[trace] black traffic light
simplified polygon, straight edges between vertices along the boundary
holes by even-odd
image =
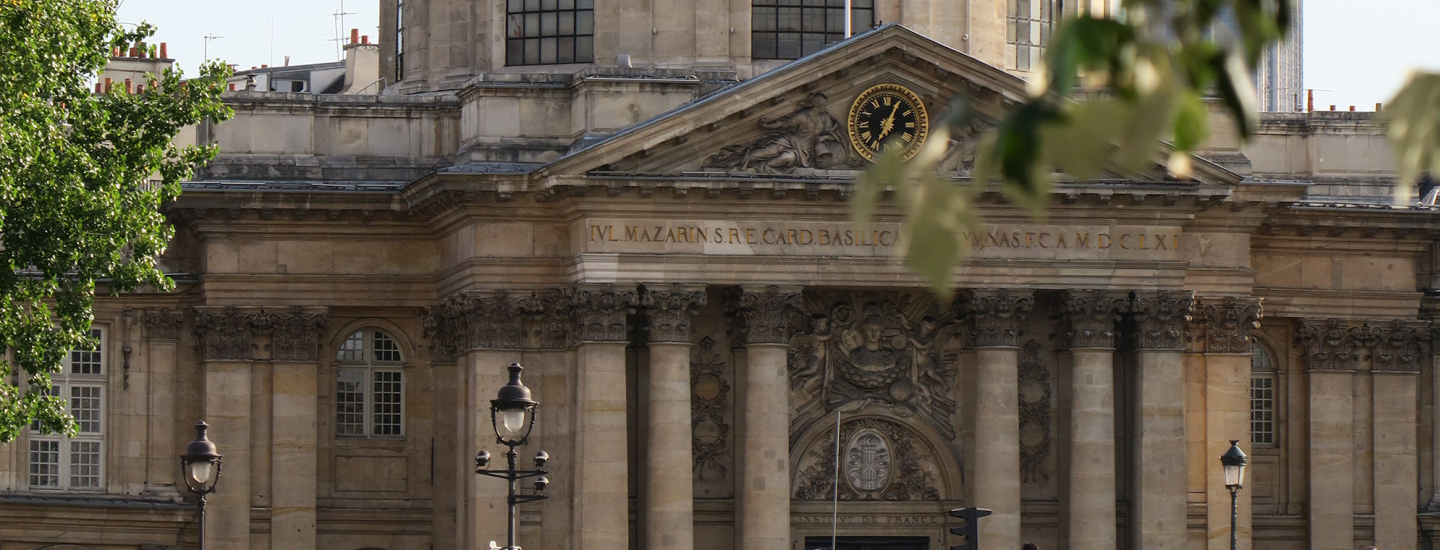
[[[992,511],[988,509],[974,508],[960,508],[949,511],[950,515],[960,520],[962,525],[950,528],[949,533],[963,537],[961,544],[950,546],[950,550],[979,550],[979,518],[991,515]]]

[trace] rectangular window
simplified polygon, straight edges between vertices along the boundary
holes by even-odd
[[[395,41],[396,57],[394,82],[398,82],[404,79],[404,27],[405,23],[404,14],[404,0],[397,0]]]
[[[403,436],[403,374],[399,369],[342,369],[338,371],[336,392],[337,412],[336,435],[342,437]]]
[[[93,328],[89,335],[97,341],[95,348],[73,350],[63,358],[61,371],[53,376],[50,394],[64,397],[77,428],[75,436],[43,433],[37,424],[32,424],[28,437],[28,480],[30,488],[40,490],[101,490],[103,477],[103,447],[105,428],[104,388],[105,380],[105,364],[104,329]]]
[[[593,61],[594,26],[594,0],[507,0],[506,25],[506,65],[511,66],[575,63],[588,63]]]
[[[1062,12],[1062,0],[1009,0],[1009,10],[1007,16],[1007,42],[1014,52],[1014,69],[1021,71],[1038,70],[1050,35],[1059,20],[1059,16]]]
[[[796,59],[816,52],[844,38],[845,9],[843,0],[754,0],[752,7],[752,59]],[[852,34],[864,32],[874,26],[874,0],[853,0],[850,13]]]
[[[1274,411],[1275,407],[1274,384],[1275,380],[1273,374],[1252,374],[1250,393],[1251,428],[1252,444],[1259,445],[1275,445]]]

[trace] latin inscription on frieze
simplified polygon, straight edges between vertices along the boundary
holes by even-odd
[[[576,223],[573,237],[591,253],[663,253],[716,255],[892,257],[900,251],[901,225],[894,223],[875,223],[862,230],[849,223],[789,221],[642,220],[590,219]],[[963,234],[962,238],[971,248],[973,258],[1037,259],[1172,260],[1180,258],[1179,250],[1186,240],[1178,227],[1156,226],[1078,226],[1031,224],[989,224]]]

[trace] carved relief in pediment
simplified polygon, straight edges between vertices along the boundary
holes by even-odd
[[[797,109],[781,116],[759,118],[757,125],[767,131],[761,137],[747,144],[730,145],[713,155],[702,165],[702,169],[718,169],[723,171],[768,174],[793,174],[799,169],[841,169],[853,167],[853,155],[847,144],[843,125],[827,111],[827,97],[820,92],[808,96],[797,105]]]

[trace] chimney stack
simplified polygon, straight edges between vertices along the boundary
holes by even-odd
[[[162,59],[169,59],[167,48],[167,43],[161,42],[159,49],[159,57]]]
[[[352,28],[350,35],[350,43],[355,44],[359,42],[359,35],[358,28]]]

